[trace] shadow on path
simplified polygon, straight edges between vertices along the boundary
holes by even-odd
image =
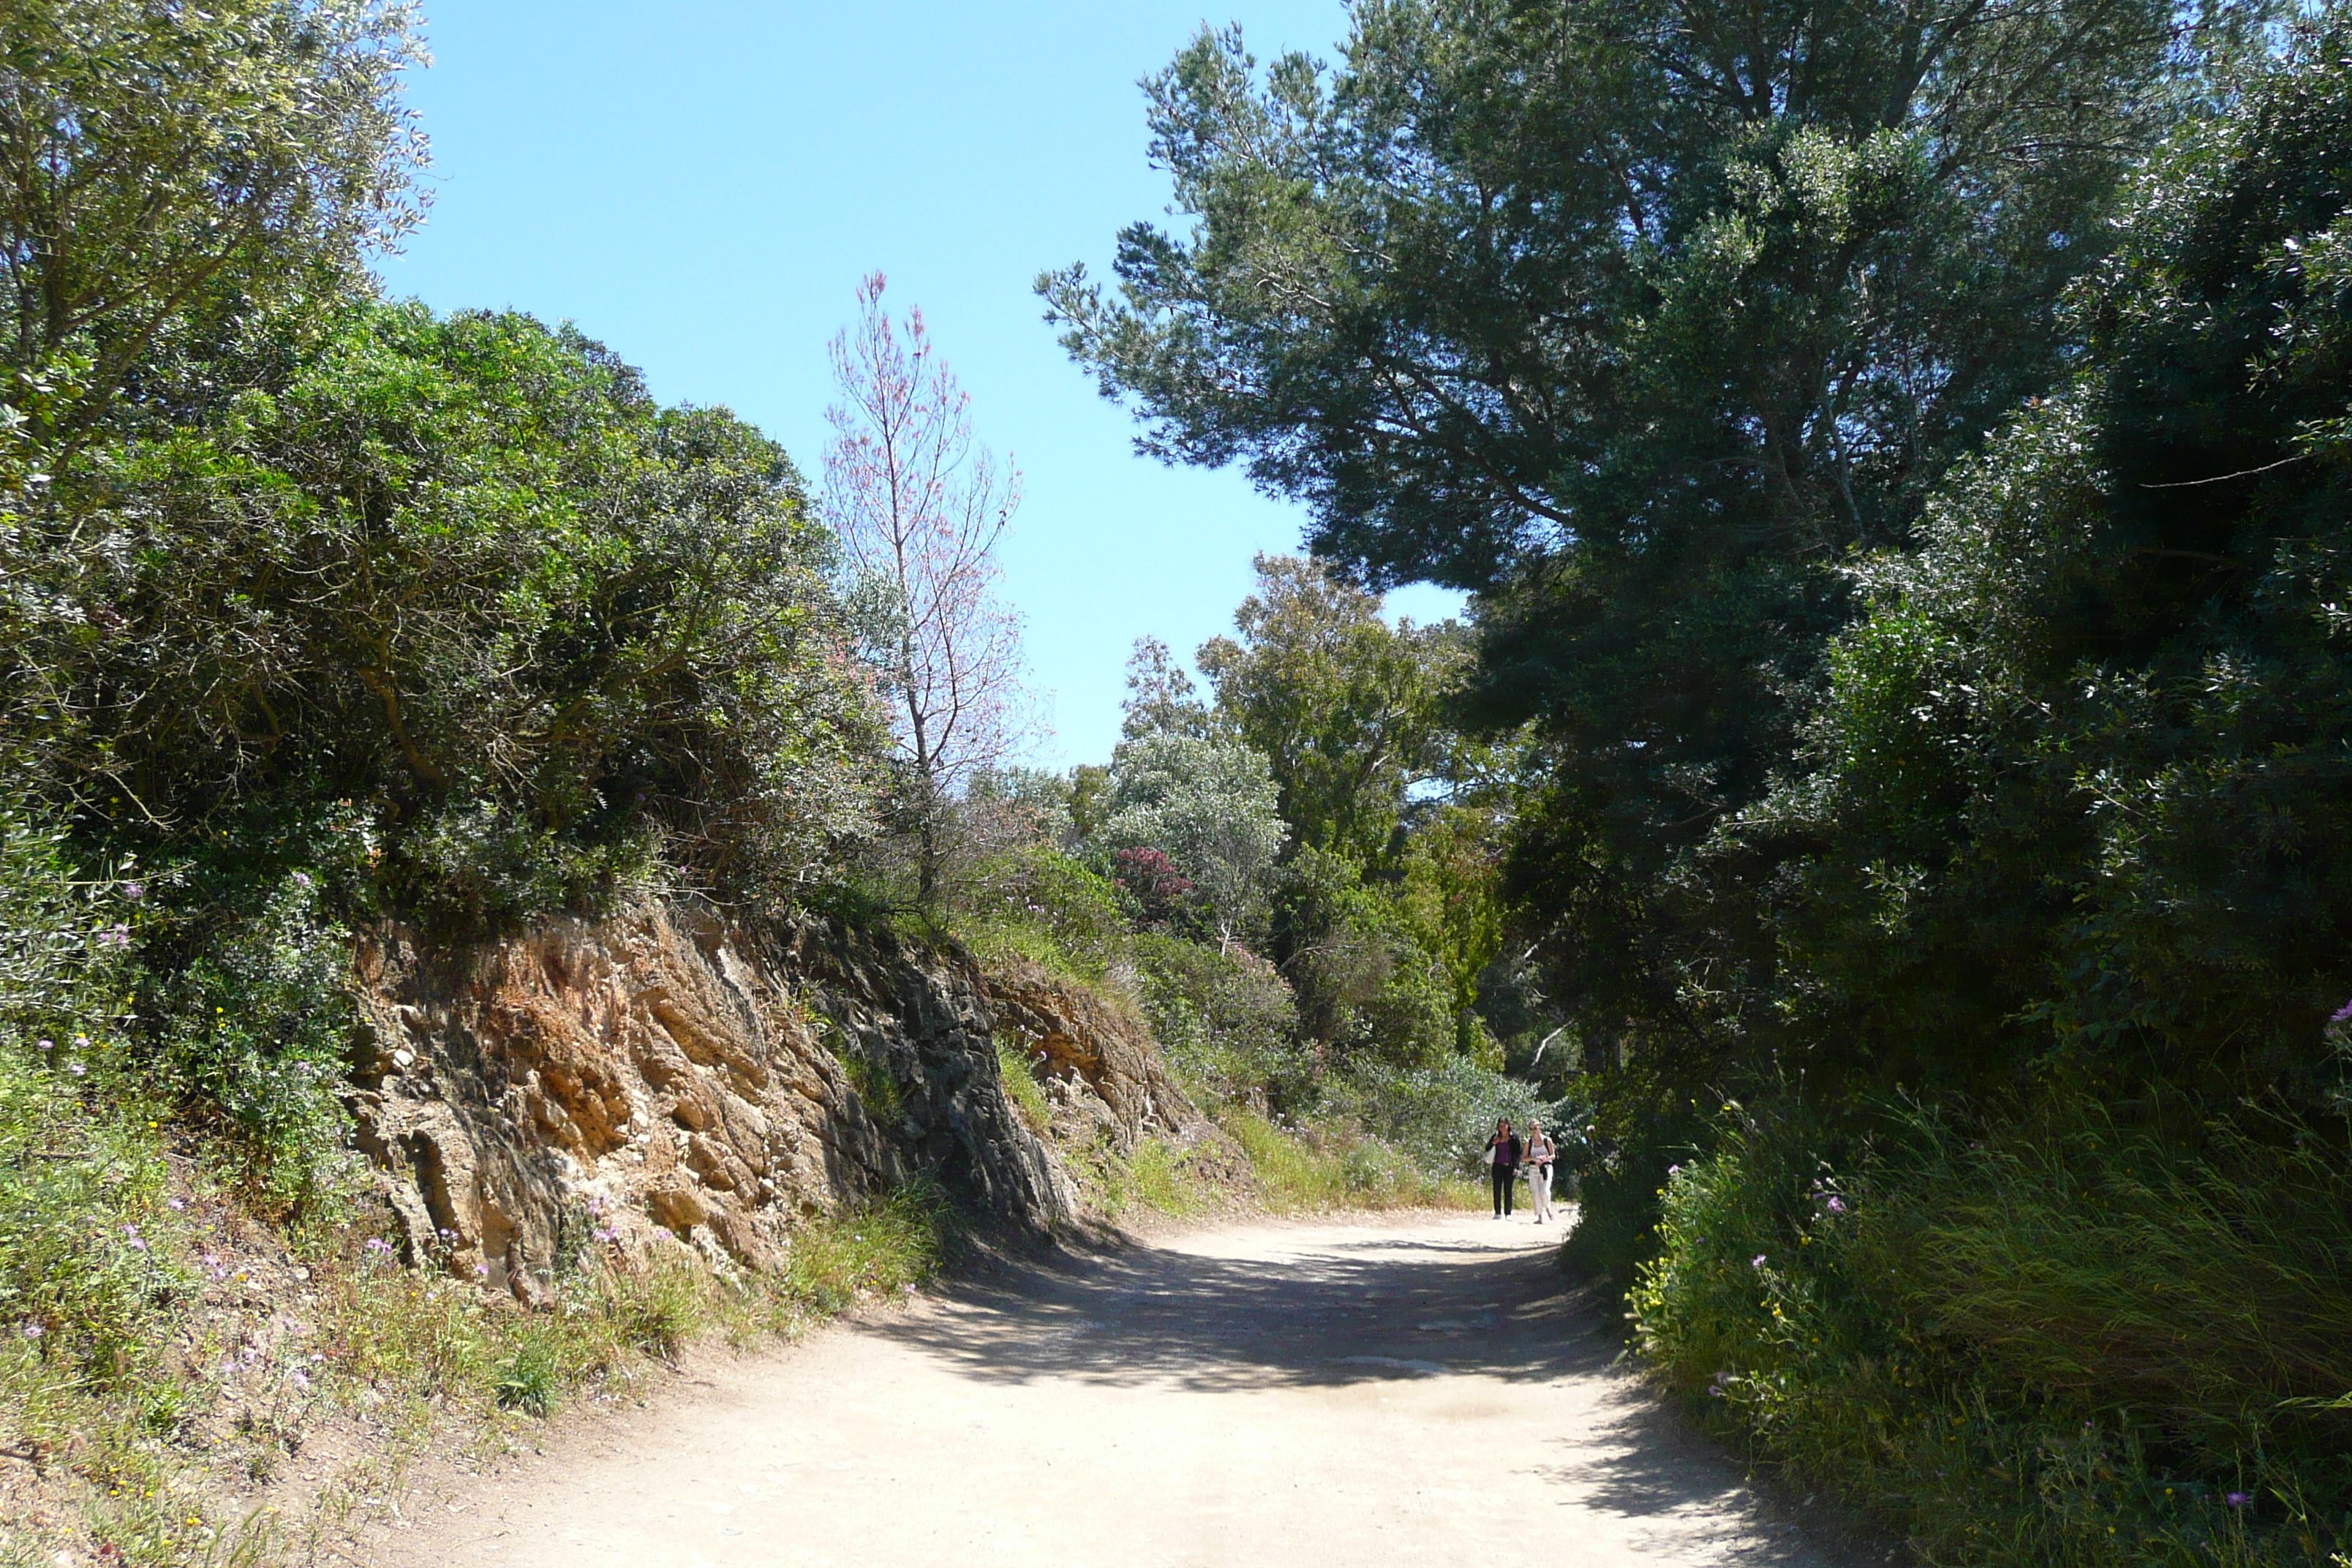
[[[1324,1233],[1311,1245],[1266,1260],[1226,1258],[1148,1244],[1058,1261],[953,1291],[944,1311],[878,1322],[867,1330],[919,1347],[978,1379],[1015,1384],[1039,1378],[1075,1378],[1116,1387],[1170,1383],[1199,1392],[1336,1384],[1450,1372],[1535,1384],[1601,1370],[1615,1353],[1570,1307],[1549,1250],[1504,1251],[1473,1242]]]
[[[995,1280],[960,1286],[936,1311],[868,1321],[861,1330],[916,1349],[976,1381],[1007,1385],[1066,1379],[1101,1386],[1231,1393],[1471,1377],[1487,1384],[1440,1384],[1431,1393],[1462,1405],[1465,1426],[1429,1429],[1430,1441],[1494,1442],[1496,1430],[1513,1434],[1496,1466],[1541,1476],[1580,1508],[1633,1519],[1680,1518],[1740,1563],[1819,1565],[1825,1554],[1753,1502],[1735,1466],[1617,1364],[1621,1346],[1600,1311],[1565,1283],[1551,1247],[1527,1247],[1525,1232],[1482,1238],[1328,1229],[1283,1237],[1265,1258],[1237,1258],[1147,1244],[1020,1268]],[[1524,1427],[1511,1407],[1525,1400]]]

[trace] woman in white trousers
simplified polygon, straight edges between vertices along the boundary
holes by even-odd
[[[1535,1221],[1538,1224],[1548,1223],[1552,1217],[1551,1187],[1555,1144],[1538,1123],[1531,1123],[1528,1131],[1526,1158],[1530,1169],[1530,1181]]]

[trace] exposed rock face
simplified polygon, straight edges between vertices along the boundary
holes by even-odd
[[[1147,1136],[1163,1138],[1237,1180],[1246,1164],[1222,1131],[1192,1105],[1168,1076],[1164,1058],[1144,1025],[1037,965],[1014,958],[987,975],[982,984],[998,1021],[1000,1037],[1023,1047],[1047,1092],[1053,1140],[1066,1146],[1099,1142],[1124,1154]]]
[[[1007,1221],[1048,1226],[1076,1215],[1078,1190],[1054,1153],[1013,1112],[998,1075],[995,1014],[975,974],[893,941],[816,925],[737,926],[699,909],[646,902],[599,921],[559,920],[524,935],[459,950],[429,948],[397,927],[364,936],[357,954],[361,1003],[370,1028],[353,1104],[362,1142],[407,1233],[409,1251],[537,1300],[563,1263],[602,1233],[636,1248],[689,1247],[720,1268],[776,1262],[793,1216],[830,1209],[921,1175]],[[1133,1129],[1204,1124],[1127,1035],[1081,1047],[1066,1019],[1056,1035],[1098,1102],[1110,1123]],[[1022,987],[997,1004],[1031,1022],[1059,1016],[1046,987]]]

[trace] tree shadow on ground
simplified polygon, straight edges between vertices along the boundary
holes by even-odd
[[[1370,1229],[1356,1237],[1328,1233],[1278,1260],[1238,1259],[1180,1247],[1135,1244],[1063,1255],[953,1289],[942,1310],[874,1323],[868,1331],[916,1345],[978,1379],[1006,1383],[1069,1377],[1117,1387],[1167,1384],[1200,1392],[1339,1384],[1455,1372],[1532,1384],[1598,1371],[1617,1353],[1572,1307],[1549,1248],[1509,1250],[1475,1241],[1390,1237]]]
[[[1577,1384],[1574,1397],[1528,1407],[1574,1410],[1578,1431],[1549,1434],[1531,1425],[1523,1448],[1497,1462],[1534,1468],[1583,1507],[1631,1518],[1720,1518],[1720,1562],[1819,1565],[1824,1555],[1772,1510],[1756,1508],[1736,1467],[1621,1365],[1622,1341],[1610,1319],[1562,1277],[1553,1249],[1483,1239],[1397,1236],[1370,1228],[1356,1236],[1321,1231],[1277,1259],[1234,1258],[1176,1246],[1133,1245],[1055,1258],[957,1286],[937,1310],[868,1321],[863,1330],[917,1348],[977,1380],[1013,1386],[1048,1378],[1208,1393],[1322,1388],[1458,1376],[1494,1381],[1504,1399],[1548,1384]]]

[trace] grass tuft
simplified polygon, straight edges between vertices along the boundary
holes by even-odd
[[[1050,1122],[1050,1109],[1042,1086],[1037,1082],[1027,1050],[1000,1039],[996,1047],[1000,1077],[1013,1109],[1032,1132],[1043,1137],[1046,1132]]]

